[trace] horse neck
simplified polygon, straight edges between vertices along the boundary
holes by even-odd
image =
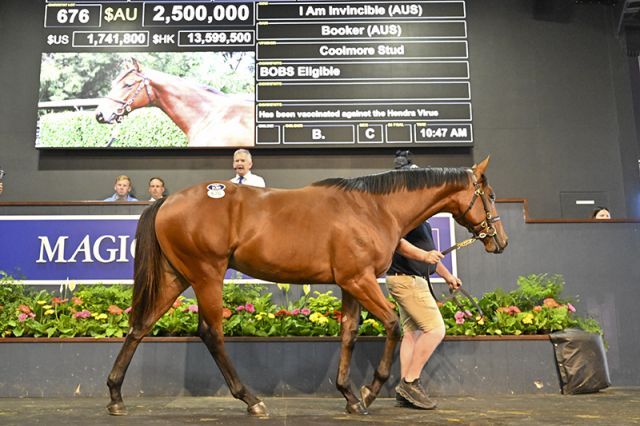
[[[182,78],[157,71],[150,70],[145,73],[149,79],[153,92],[154,100],[153,104],[165,112],[185,134],[188,134],[190,128],[209,112],[211,104],[211,97],[215,95],[207,91],[200,86]]]
[[[405,190],[392,193],[384,196],[388,197],[387,204],[392,216],[396,218],[399,227],[401,231],[401,235],[405,235],[427,219],[438,213],[445,212],[453,213],[456,205],[454,198],[462,189],[444,185],[437,187],[425,188],[412,191]]]

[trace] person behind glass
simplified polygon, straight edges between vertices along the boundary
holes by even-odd
[[[611,215],[609,210],[608,209],[608,208],[601,206],[597,206],[593,211],[591,219],[606,220],[611,219]]]
[[[149,181],[148,191],[150,195],[149,201],[153,202],[160,199],[164,197],[165,188],[165,184],[164,180],[159,177],[152,177]]]
[[[445,335],[446,329],[441,313],[431,292],[426,278],[434,272],[441,276],[451,288],[457,288],[462,284],[461,280],[452,274],[441,262],[444,257],[442,253],[436,249],[430,224],[424,222],[401,239],[394,253],[391,266],[387,272],[386,282],[389,292],[398,303],[403,336],[400,347],[401,380],[396,389],[396,399],[399,405],[422,409],[433,409],[437,406],[428,396],[420,380],[422,370]],[[398,151],[394,162],[396,170],[404,170],[418,167],[412,163],[409,151]]]
[[[249,151],[245,149],[239,149],[234,152],[233,159],[233,168],[236,172],[236,176],[230,180],[232,183],[248,185],[259,187],[266,187],[265,182],[263,178],[252,173],[251,169],[253,165],[252,161],[252,157]]]
[[[132,184],[131,180],[128,176],[124,175],[120,175],[116,177],[115,182],[114,189],[115,193],[111,196],[103,200],[106,201],[139,201],[135,197],[131,196],[130,193],[132,189]]]

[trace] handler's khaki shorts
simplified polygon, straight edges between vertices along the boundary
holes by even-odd
[[[386,280],[387,287],[390,293],[398,303],[402,327],[405,332],[420,330],[426,333],[436,328],[440,328],[444,329],[444,323],[440,312],[436,302],[431,293],[427,281],[421,277],[406,275],[387,275]]]

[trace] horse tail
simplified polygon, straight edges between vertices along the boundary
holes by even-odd
[[[136,244],[134,266],[134,278],[133,295],[129,323],[132,328],[135,324],[139,327],[143,326],[144,320],[150,312],[154,309],[159,286],[161,281],[162,269],[162,251],[158,241],[155,229],[155,220],[159,209],[167,198],[162,198],[144,210],[139,220],[136,232]]]

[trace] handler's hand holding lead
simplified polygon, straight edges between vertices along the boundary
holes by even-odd
[[[459,288],[462,284],[462,283],[461,279],[452,275],[450,277],[446,279],[446,281],[450,288],[455,290],[455,289]]]
[[[440,251],[436,250],[434,250],[426,252],[425,260],[424,260],[426,263],[435,264],[437,263],[444,258],[444,256]]]

